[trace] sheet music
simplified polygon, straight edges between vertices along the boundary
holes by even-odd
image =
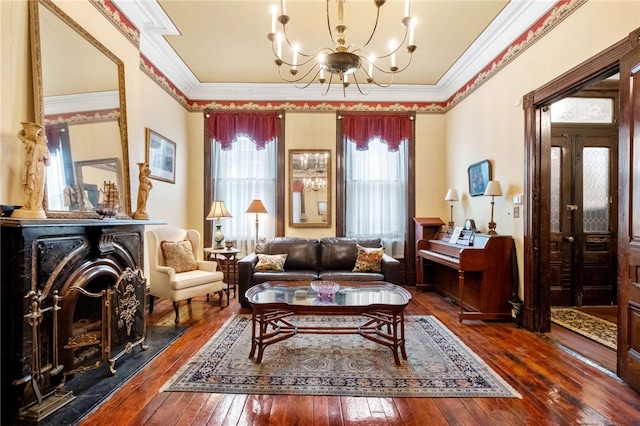
[[[456,243],[462,233],[463,227],[459,226],[457,227],[455,227],[449,241],[449,243],[454,244]]]

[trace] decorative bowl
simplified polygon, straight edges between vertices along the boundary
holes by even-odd
[[[309,284],[317,294],[318,298],[332,298],[335,293],[340,289],[340,285],[337,283],[329,281],[313,281]]]
[[[226,249],[229,250],[234,247],[233,246],[234,242],[232,241],[225,241],[224,246],[225,244]]]

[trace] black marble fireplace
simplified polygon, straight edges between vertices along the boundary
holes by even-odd
[[[1,254],[1,360],[2,424],[12,424],[18,415],[23,416],[25,408],[49,395],[57,394],[62,382],[91,368],[111,368],[114,373],[115,359],[128,352],[136,345],[144,349],[146,283],[142,273],[144,254],[144,227],[150,221],[78,219],[27,219],[0,218]]]

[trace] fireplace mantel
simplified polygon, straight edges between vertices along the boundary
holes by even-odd
[[[31,300],[27,295],[31,292],[40,295],[43,307],[51,306],[54,294],[64,295],[68,288],[76,284],[114,280],[128,268],[143,270],[144,262],[144,233],[146,225],[164,225],[164,221],[110,219],[18,219],[10,218],[0,218],[1,255],[1,329],[2,337],[1,360],[2,424],[13,419],[18,409],[34,397],[29,383],[34,364],[33,349],[33,328],[25,318],[31,308]],[[53,328],[50,313],[42,316],[40,327],[41,353],[40,365],[53,364]],[[57,384],[48,382],[39,390],[43,393],[51,391]],[[62,356],[58,363],[69,363],[68,358]],[[69,338],[64,335],[65,326],[61,325],[62,338]]]

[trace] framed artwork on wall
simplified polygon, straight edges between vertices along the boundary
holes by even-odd
[[[471,164],[468,168],[469,192],[470,196],[476,196],[483,195],[489,182],[492,178],[491,173],[491,163],[487,160],[483,160],[473,164]]]
[[[175,183],[176,144],[170,140],[155,132],[148,128],[146,130],[146,161],[149,165],[151,173],[149,177],[154,179],[172,183]]]

